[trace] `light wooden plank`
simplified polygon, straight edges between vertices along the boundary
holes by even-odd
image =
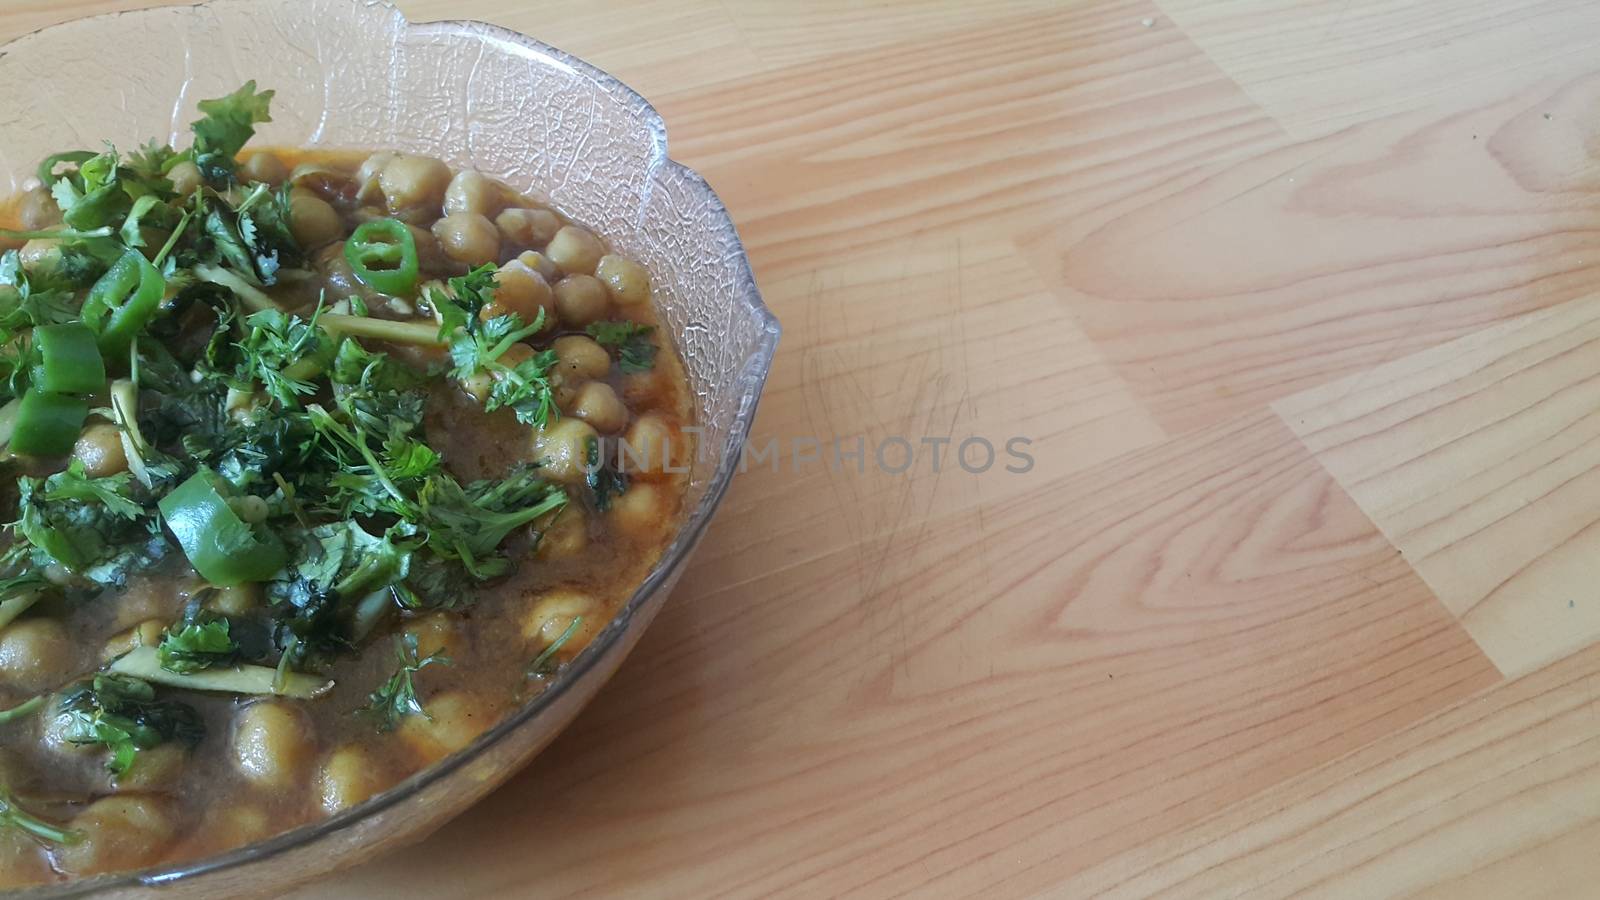
[[[1426,107],[1458,108],[1505,96],[1548,78],[1568,79],[1594,70],[1593,60],[1600,47],[1600,6],[1566,0],[1405,0],[1157,0],[1162,9],[1289,132],[1300,139],[1321,136],[1355,124]]]
[[[1006,3],[972,3],[959,0],[896,0],[867,4],[851,0],[814,0],[804,3],[759,2],[728,2],[726,8],[751,48],[768,63],[791,64],[855,54],[937,35],[980,30],[1006,18],[1060,8],[1060,0],[1018,0]]]
[[[979,225],[1009,235],[1028,232],[1044,222],[1092,219],[1169,192],[1171,184],[1197,178],[1210,161],[1280,138],[1280,131],[1178,31],[1141,26],[1156,9],[1144,0],[1068,6],[1052,13],[1004,18],[982,31],[939,36],[778,70],[740,82],[670,98],[662,105],[673,127],[675,152],[710,178],[740,220],[761,277],[786,276],[816,268],[840,253],[886,252],[912,234]]]
[[[1203,426],[1483,328],[1505,318],[1570,300],[1593,290],[1600,257],[1593,247],[1592,170],[1586,160],[1597,129],[1583,111],[1600,107],[1600,79],[1580,79],[1534,90],[1466,112],[1427,111],[1363,126],[1316,141],[1285,144],[1218,165],[1215,173],[1087,230],[1076,221],[1028,236],[1025,248],[1044,278],[1076,310],[1084,329],[1170,432]]]
[[[1523,674],[1600,640],[1600,604],[1593,595],[1600,573],[1600,300],[1586,298],[1524,317],[1287,399],[1276,407],[1507,674]]]
[[[1600,703],[1600,653],[1591,649],[1418,724],[1310,774],[1290,780],[1197,826],[1081,873],[1060,885],[1068,895],[1119,898],[1228,896],[1243,898],[1416,896],[1452,900],[1589,897],[1600,869],[1591,843],[1600,825]]]

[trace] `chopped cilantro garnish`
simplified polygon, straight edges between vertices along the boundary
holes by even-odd
[[[658,347],[649,339],[654,327],[627,321],[603,321],[590,324],[587,329],[588,334],[598,343],[617,357],[619,370],[626,374],[648,371],[653,367]]]
[[[369,703],[359,711],[371,720],[379,731],[392,731],[401,719],[410,714],[430,718],[417,694],[414,679],[416,673],[432,664],[451,665],[451,659],[439,651],[419,659],[417,637],[412,632],[406,632],[395,639],[395,653],[399,666],[394,674],[369,695]]]

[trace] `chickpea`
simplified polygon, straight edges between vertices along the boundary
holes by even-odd
[[[167,172],[167,177],[172,184],[176,193],[182,197],[186,197],[190,195],[200,187],[203,181],[203,177],[197,165],[190,161],[186,160],[177,164]]]
[[[235,800],[212,811],[205,823],[204,832],[216,849],[231,849],[266,837],[274,831],[271,820],[266,811],[259,806]]]
[[[154,797],[134,795],[116,795],[97,800],[72,820],[71,828],[79,834],[79,840],[58,847],[55,852],[55,860],[61,868],[77,876],[144,867],[157,861],[175,834],[174,820],[166,805]]]
[[[166,627],[161,619],[149,619],[136,626],[132,631],[137,646],[154,646],[159,644]]]
[[[358,804],[384,789],[387,785],[388,779],[380,761],[359,744],[348,744],[334,750],[322,764],[317,781],[317,794],[322,810],[329,815]]]
[[[134,649],[143,646],[155,646],[159,644],[165,630],[165,623],[159,619],[149,619],[132,628],[113,637],[108,641],[102,651],[102,659],[111,660],[121,656]]]
[[[227,502],[232,512],[247,524],[258,524],[264,522],[270,515],[270,508],[265,499],[256,495],[246,494],[236,497],[229,498]]]
[[[543,246],[549,243],[563,225],[559,216],[549,210],[515,208],[503,210],[495,219],[496,226],[507,243],[527,247]]]
[[[450,691],[433,696],[426,701],[426,708],[430,718],[415,715],[403,717],[397,729],[398,736],[416,753],[427,762],[433,762],[465,747],[496,721],[496,711],[485,698],[457,691]]]
[[[571,415],[590,424],[599,432],[614,433],[621,430],[628,422],[628,410],[610,385],[600,381],[591,381],[578,388],[570,409]]]
[[[433,345],[393,344],[385,351],[396,360],[417,369],[424,369],[444,363],[449,361],[447,348]]]
[[[343,233],[343,223],[337,211],[326,201],[308,189],[294,187],[290,194],[290,229],[296,241],[301,247],[309,249],[318,247],[341,237]]]
[[[169,741],[138,752],[128,770],[116,778],[117,791],[155,791],[167,789],[178,783],[188,763],[188,752],[182,743]]]
[[[672,397],[673,386],[664,376],[659,366],[645,371],[630,373],[623,376],[620,387],[622,396],[625,402],[631,405],[655,405],[663,398]]]
[[[547,424],[535,434],[534,443],[535,457],[541,467],[541,473],[555,481],[566,483],[576,483],[584,478],[589,441],[599,439],[592,426],[578,419],[564,417]]]
[[[42,229],[62,224],[62,212],[47,187],[41,186],[29,190],[24,194],[19,211],[19,217],[23,228],[31,230]]]
[[[647,539],[661,534],[663,524],[670,512],[668,497],[660,486],[647,482],[633,482],[624,493],[613,499],[608,515],[613,525],[621,534],[638,539]]]
[[[526,324],[531,325],[542,310],[545,315],[547,330],[556,324],[555,308],[551,288],[541,275],[519,261],[514,260],[502,266],[496,274],[492,301],[483,307],[480,318],[487,319],[511,313],[516,314]]]
[[[442,161],[428,157],[404,155],[395,157],[384,166],[378,178],[388,209],[393,212],[408,208],[422,208],[433,212],[441,208],[445,191],[452,176],[450,170]]]
[[[569,639],[562,646],[560,654],[563,658],[570,658],[585,646],[605,623],[598,601],[591,595],[575,589],[563,587],[545,591],[535,596],[521,622],[522,635],[534,651],[543,650],[558,640],[576,620],[581,620]]]
[[[606,376],[610,370],[611,360],[607,351],[589,337],[578,335],[568,335],[556,339],[552,345],[558,360],[554,371],[573,378],[599,379]]]
[[[44,266],[53,265],[61,259],[60,239],[54,238],[35,238],[27,241],[19,250],[19,263],[26,269],[31,270]]]
[[[48,866],[36,840],[20,829],[8,829],[0,835],[0,889],[33,887],[47,882],[58,876]]]
[[[624,434],[620,461],[625,470],[637,473],[662,474],[669,468],[682,468],[677,458],[679,454],[672,428],[660,417],[653,414],[645,414],[636,418]]]
[[[0,633],[0,676],[8,683],[28,688],[52,687],[71,675],[75,668],[75,647],[64,626],[58,619],[38,617],[15,621]]]
[[[587,548],[589,540],[587,516],[579,505],[569,504],[538,524],[539,538],[535,554],[541,559],[563,559],[575,557]]]
[[[525,343],[515,343],[506,348],[500,357],[500,361],[509,367],[514,367],[532,358],[535,354],[534,348]]]
[[[78,438],[72,453],[73,458],[83,463],[85,473],[91,477],[106,477],[126,470],[128,466],[120,428],[115,424],[102,421],[89,425]]]
[[[540,252],[529,250],[521,253],[517,256],[517,260],[542,276],[548,283],[553,284],[559,280],[562,274],[559,268]]]
[[[551,396],[558,409],[562,411],[567,411],[571,409],[576,399],[578,389],[585,383],[583,379],[568,376],[558,371],[553,373],[550,379],[551,389]]]
[[[432,231],[444,252],[452,259],[470,266],[476,266],[491,262],[497,258],[499,250],[499,233],[487,218],[477,213],[454,213],[439,219],[433,224]]]
[[[460,387],[472,400],[481,405],[486,402],[493,388],[494,378],[492,374],[487,372],[478,372],[459,380]]]
[[[170,585],[151,578],[133,578],[112,601],[115,608],[114,622],[117,627],[127,628],[155,619],[168,622],[175,617],[183,600],[172,591]]]
[[[390,152],[378,152],[369,156],[358,169],[355,177],[356,187],[356,201],[365,202],[374,197],[381,190],[379,178],[384,169],[397,158],[397,154]]]
[[[596,276],[605,286],[614,300],[621,305],[638,305],[647,303],[650,297],[650,278],[646,269],[637,262],[617,254],[608,254],[599,260],[596,270]]]
[[[609,309],[609,296],[604,286],[591,275],[569,275],[556,284],[554,291],[556,308],[563,324],[572,328],[582,328],[605,317]]]
[[[342,194],[348,195],[355,187],[352,173],[314,162],[297,164],[288,174],[284,180],[297,187],[303,187],[314,192],[325,199],[333,198]]]
[[[241,584],[221,587],[211,595],[206,604],[207,608],[223,615],[236,617],[244,615],[262,605],[263,593],[260,583],[243,583]]]
[[[418,255],[420,269],[424,271],[442,272],[456,268],[455,263],[445,252],[438,239],[431,230],[408,224],[407,229],[412,234]]]
[[[464,169],[454,176],[445,191],[443,207],[444,214],[469,213],[492,216],[501,209],[509,192],[505,187],[475,171]]]
[[[283,162],[275,155],[269,152],[255,152],[241,165],[242,180],[263,182],[276,187],[289,177],[289,171]]]
[[[586,229],[575,225],[566,225],[559,229],[551,239],[544,252],[552,262],[568,274],[592,274],[605,250],[599,239]]]
[[[460,658],[465,652],[467,639],[455,618],[439,611],[413,619],[405,625],[404,631],[417,638],[417,652],[420,659],[440,652],[452,658]]]
[[[264,787],[283,788],[299,782],[313,746],[311,725],[300,710],[282,701],[258,701],[247,706],[237,715],[232,744],[234,766],[250,780]]]

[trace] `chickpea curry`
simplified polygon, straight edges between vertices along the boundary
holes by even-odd
[[[250,82],[230,96],[201,102],[191,147],[61,152],[39,165],[39,184],[14,199],[0,243],[0,459],[11,471],[1,500],[8,523],[0,540],[0,886],[35,884],[196,858],[246,844],[358,804],[467,744],[547,684],[598,633],[652,567],[676,529],[694,432],[683,369],[653,312],[648,272],[554,210],[478,173],[412,154],[243,150],[273,97]]]

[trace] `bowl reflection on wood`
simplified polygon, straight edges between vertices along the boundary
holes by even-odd
[[[429,155],[502,179],[520,191],[542,196],[646,265],[654,277],[656,302],[683,359],[696,404],[701,450],[692,464],[684,525],[658,565],[614,620],[554,685],[461,752],[352,810],[227,854],[141,873],[107,876],[24,892],[18,896],[69,896],[92,891],[114,896],[206,897],[271,893],[424,836],[489,792],[535,755],[575,716],[625,657],[664,600],[732,478],[777,343],[779,326],[760,300],[740,241],[722,203],[698,175],[668,159],[665,126],[644,98],[594,67],[524,36],[482,23],[409,24],[387,4],[355,0],[215,0],[198,6],[141,10],[68,22],[18,39],[0,57],[0,78],[29,90],[0,93],[0,169],[13,192],[25,186],[39,159],[61,147],[92,147],[105,138],[127,150],[155,136],[182,142],[197,99],[226,94],[248,79],[276,90],[273,122],[258,129],[258,145],[399,149]]]

